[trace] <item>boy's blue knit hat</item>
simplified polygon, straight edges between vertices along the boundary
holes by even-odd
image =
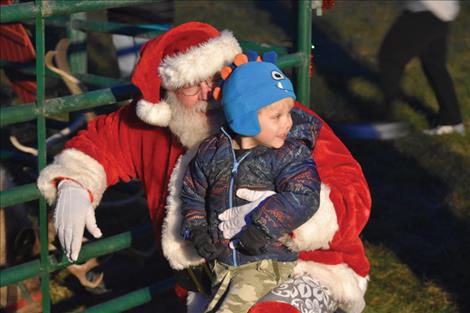
[[[232,70],[227,75],[227,68],[222,70],[222,76],[225,80],[222,87],[222,102],[227,121],[231,129],[235,132],[243,136],[255,136],[261,131],[258,116],[258,110],[275,102],[288,97],[296,99],[292,84],[285,74],[275,65],[277,55],[273,52],[264,53],[262,62],[256,53],[250,52],[246,55],[238,55],[234,60],[235,67],[231,67]]]

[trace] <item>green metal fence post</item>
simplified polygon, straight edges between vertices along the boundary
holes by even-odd
[[[298,52],[302,53],[304,57],[304,63],[301,67],[297,68],[296,74],[297,90],[298,100],[305,105],[310,107],[310,79],[309,74],[310,64],[311,42],[312,9],[312,5],[310,0],[300,0],[298,3],[298,43],[297,48]]]
[[[86,21],[86,12],[81,12],[70,15],[69,22],[67,28],[67,37],[68,37],[71,49],[70,50],[69,60],[70,68],[73,73],[87,73],[87,63],[86,42],[87,34],[84,32],[78,30],[73,27],[75,20],[79,20]]]
[[[36,79],[37,85],[36,106],[37,112],[43,112],[45,99],[45,65],[44,61],[45,51],[45,33],[44,20],[41,13],[43,8],[43,0],[35,0],[35,4],[38,8],[35,20],[36,52]],[[47,209],[44,198],[41,198],[39,202],[40,243],[40,271],[42,302],[42,312],[50,312],[51,308],[49,289],[49,273],[48,250],[48,242]],[[38,153],[38,171],[46,166],[46,131],[45,118],[43,114],[37,115],[37,131]]]

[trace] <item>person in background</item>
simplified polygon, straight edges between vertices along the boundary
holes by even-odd
[[[414,56],[419,58],[426,77],[438,101],[439,110],[436,124],[423,132],[430,135],[439,135],[451,133],[458,133],[464,135],[465,131],[454,85],[446,66],[447,56],[448,35],[451,22],[455,20],[459,12],[459,4],[457,0],[447,0],[443,1],[433,0],[412,0],[403,2],[404,12],[399,16],[385,36],[381,45],[378,56],[379,71],[382,89],[384,93],[386,109],[388,113],[394,101],[399,99],[401,90],[400,83],[406,66]]]

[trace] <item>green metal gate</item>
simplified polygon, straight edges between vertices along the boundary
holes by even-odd
[[[117,33],[152,38],[161,33],[137,26],[133,27],[116,23],[106,23],[83,20],[84,12],[109,8],[136,5],[149,2],[149,0],[48,0],[36,0],[32,2],[2,6],[0,12],[0,23],[11,23],[34,19],[35,23],[36,74],[37,90],[36,103],[0,108],[0,127],[36,119],[37,126],[38,158],[38,170],[43,169],[46,165],[46,130],[45,121],[47,116],[58,113],[69,112],[110,104],[129,99],[139,94],[138,89],[131,84],[118,81],[110,78],[87,74],[85,52],[78,52],[70,57],[71,70],[82,82],[105,88],[81,94],[45,100],[45,20],[52,24],[67,27],[70,42],[77,44],[84,44],[87,31],[96,31],[110,33]],[[41,280],[42,304],[43,312],[51,312],[49,288],[49,273],[65,268],[71,264],[65,256],[57,257],[48,253],[47,222],[47,210],[45,201],[40,195],[35,182],[0,192],[0,208],[39,199],[40,251],[40,259],[4,269],[0,271],[0,288],[39,275]],[[282,68],[296,67],[296,88],[299,102],[309,104],[310,89],[309,66],[310,66],[312,1],[303,1],[298,2],[298,41],[297,52],[291,54],[281,53],[277,64]],[[150,301],[153,295],[173,287],[174,281],[170,278],[87,309],[86,312],[121,312]],[[82,248],[78,262],[83,262],[94,257],[101,256],[130,247],[133,240],[152,230],[149,225],[87,244]],[[273,49],[252,42],[240,41],[244,51],[248,48],[260,51]],[[16,65],[0,59],[1,67]],[[68,15],[67,20],[58,16],[60,15]]]

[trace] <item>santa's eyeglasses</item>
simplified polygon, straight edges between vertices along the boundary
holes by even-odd
[[[219,85],[220,81],[221,80],[219,76],[215,76],[208,79],[195,84],[179,88],[178,91],[179,92],[186,96],[194,96],[198,94],[201,90],[202,89],[202,85],[205,84],[208,88],[208,89],[212,90]]]

